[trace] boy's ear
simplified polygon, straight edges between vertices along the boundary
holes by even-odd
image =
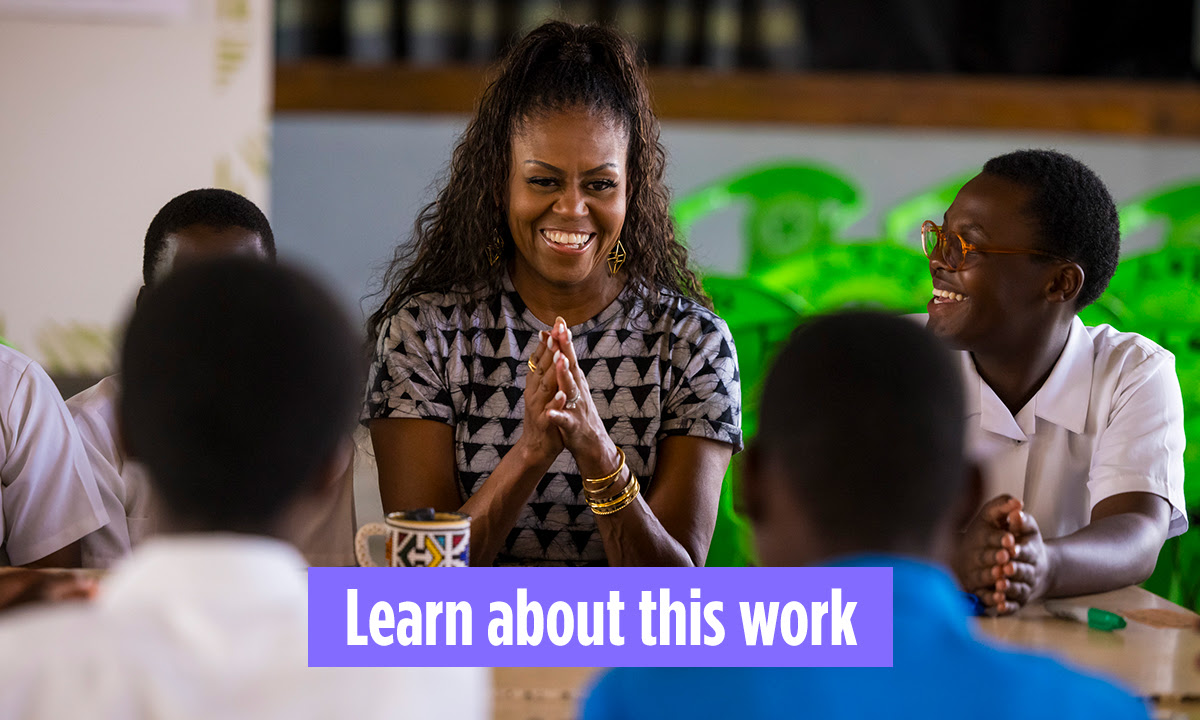
[[[1051,302],[1062,303],[1073,303],[1081,291],[1085,278],[1085,274],[1082,268],[1078,263],[1066,262],[1059,265],[1046,286],[1046,296]]]

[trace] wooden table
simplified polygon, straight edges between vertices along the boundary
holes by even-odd
[[[1161,708],[1182,710],[1189,716],[1200,716],[1200,632],[1194,629],[1154,627],[1129,617],[1129,611],[1148,610],[1169,611],[1181,620],[1200,621],[1200,616],[1138,587],[1128,587],[1115,591],[1064,600],[1073,605],[1103,609],[1126,616],[1128,623],[1126,628],[1110,632],[1094,630],[1081,623],[1052,617],[1039,602],[1013,616],[978,619],[978,626],[985,636],[1056,658],[1115,679],[1133,691],[1153,701]]]
[[[493,716],[494,720],[570,720],[576,718],[582,696],[594,677],[602,669],[590,668],[493,668],[494,697]]]

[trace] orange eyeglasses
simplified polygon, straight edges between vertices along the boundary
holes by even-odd
[[[1037,250],[1015,249],[982,249],[966,241],[957,233],[948,233],[940,226],[931,221],[924,221],[921,230],[922,247],[927,257],[931,258],[940,245],[943,261],[950,271],[957,270],[963,263],[968,253],[991,254],[1034,255],[1059,259],[1059,256]]]

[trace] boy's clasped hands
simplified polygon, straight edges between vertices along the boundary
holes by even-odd
[[[1011,614],[1033,601],[1045,595],[1051,584],[1052,564],[1044,539],[1033,516],[1023,510],[1023,503],[1010,495],[1000,495],[985,504],[964,531],[955,560],[955,569],[963,588],[979,597],[990,614]]]

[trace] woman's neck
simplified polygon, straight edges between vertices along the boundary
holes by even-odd
[[[590,277],[582,283],[569,286],[552,285],[539,278],[533,277],[517,263],[510,267],[510,277],[514,287],[525,304],[537,319],[548,325],[552,325],[558,317],[562,317],[569,328],[578,325],[598,315],[616,300],[625,286],[626,278],[624,274],[610,275],[606,272]]]

